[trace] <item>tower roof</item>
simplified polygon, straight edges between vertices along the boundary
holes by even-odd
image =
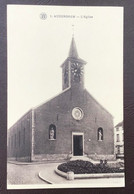
[[[79,58],[76,46],[76,44],[73,36],[72,39],[71,43],[68,57],[74,58],[77,59]]]
[[[66,60],[62,63],[61,67],[62,67],[64,63],[68,60],[69,60],[82,63],[82,64],[86,64],[87,62],[80,58],[77,51],[76,44],[74,38],[74,37],[73,35],[70,47],[69,54]]]

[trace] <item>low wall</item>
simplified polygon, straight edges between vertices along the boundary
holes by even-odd
[[[52,161],[67,160],[71,159],[72,156],[73,158],[72,154],[68,155],[70,154],[40,154],[38,155],[34,155],[34,161],[48,161],[46,160],[50,161],[48,160]],[[92,155],[84,155],[90,159],[97,161],[104,160],[112,161],[117,159],[116,158],[115,155],[99,155],[96,154]]]
[[[32,160],[33,161],[62,161],[69,160],[73,157],[72,154],[37,154],[39,155],[34,155],[33,159]],[[96,161],[100,162],[98,161],[102,160],[112,161],[116,160],[116,159],[115,155],[99,155],[96,154],[92,155],[83,155],[90,159]],[[25,156],[27,157],[21,157],[15,158],[17,157],[8,158],[8,160],[13,161],[29,162],[31,161],[31,158],[30,156]],[[79,158],[82,159],[82,156]]]
[[[39,155],[34,155],[34,157],[33,161],[60,161],[67,160],[67,154],[41,154]]]
[[[74,174],[74,179],[78,179],[93,178],[115,178],[124,177],[124,173],[97,173],[93,174]],[[58,167],[56,167],[55,172],[57,174],[68,179],[68,173],[63,172],[59,170],[58,171]]]
[[[14,161],[27,162],[31,162],[31,157],[29,156],[25,156],[27,157],[21,157],[15,158],[17,157],[11,157],[6,160],[10,161]]]

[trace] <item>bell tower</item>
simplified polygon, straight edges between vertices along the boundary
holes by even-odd
[[[87,63],[84,60],[79,57],[77,50],[75,41],[73,35],[70,47],[69,54],[67,58],[61,66],[62,68],[62,88],[63,90],[69,87],[82,88],[84,88],[84,65]]]

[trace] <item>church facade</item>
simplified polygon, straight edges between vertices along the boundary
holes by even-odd
[[[87,63],[79,57],[76,46],[75,41],[73,36],[68,56],[61,66],[62,70],[62,92],[58,95],[50,100],[46,102],[41,105],[31,109],[18,120],[8,131],[8,157],[10,160],[27,161],[55,160],[75,158],[85,156],[94,159],[107,159],[111,160],[115,158],[114,147],[114,133],[113,118],[111,114],[95,100],[93,96],[85,89],[84,84],[84,67]]]

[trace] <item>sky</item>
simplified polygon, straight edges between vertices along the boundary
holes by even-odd
[[[123,7],[87,7],[55,6],[10,5],[8,4],[7,12],[8,46],[8,128],[12,125],[26,112],[30,109],[46,101],[60,93],[62,90],[62,70],[60,66],[68,56],[73,32],[79,57],[86,61],[87,63],[85,67],[85,87],[93,97],[113,115],[115,124],[123,120]],[[74,30],[72,30],[72,25],[74,25]]]

